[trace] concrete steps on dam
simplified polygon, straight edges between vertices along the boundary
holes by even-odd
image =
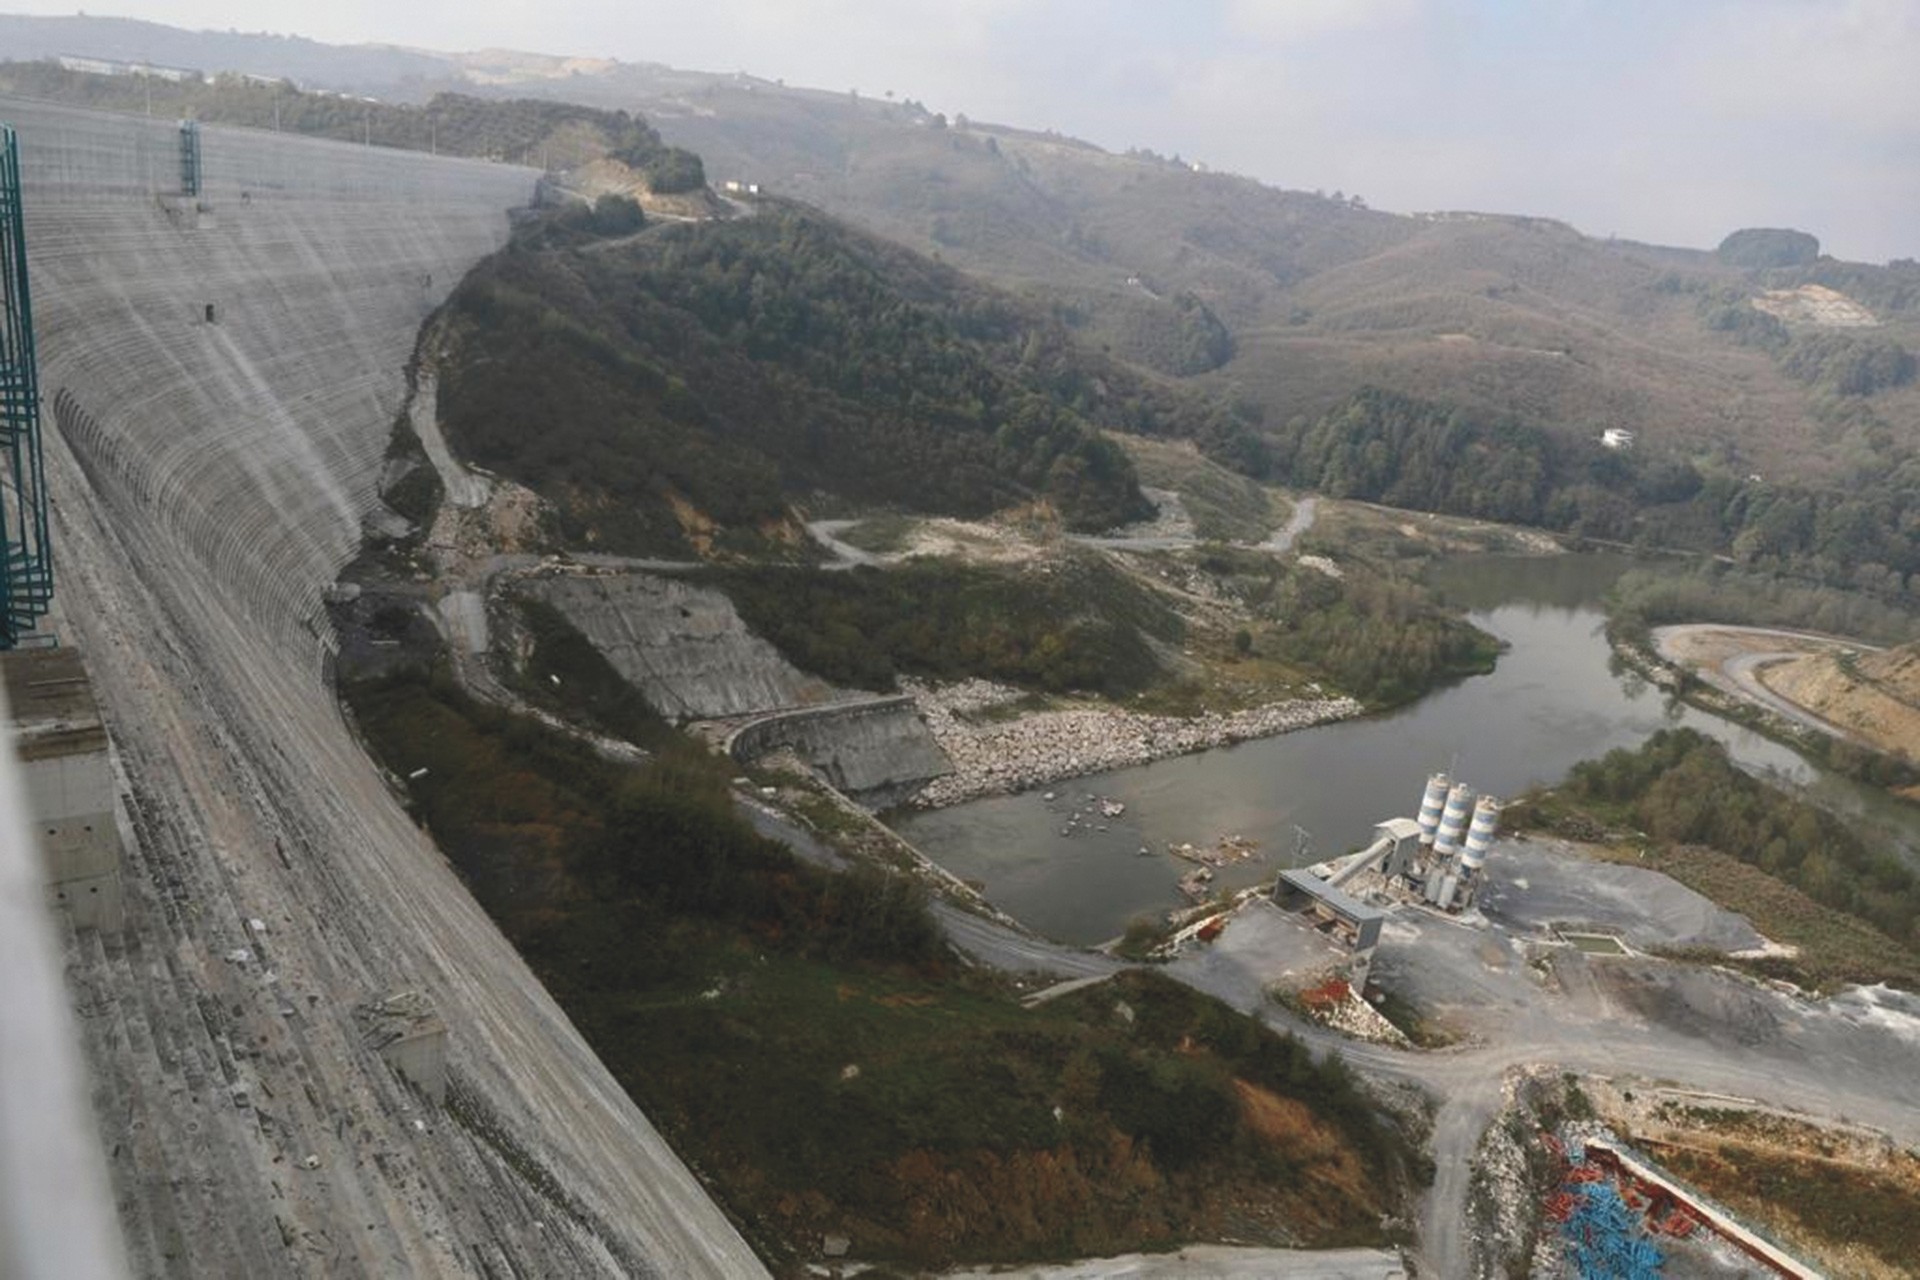
[[[144,1275],[753,1275],[759,1262],[478,907],[360,749],[323,680],[319,595],[358,545],[420,321],[473,261],[505,241],[506,209],[527,199],[535,176],[526,170],[205,127],[206,212],[176,202],[177,136],[171,124],[0,99],[0,116],[21,131],[60,582],[51,629],[84,651],[124,784],[127,924],[121,933],[68,932],[68,964],[94,1076],[100,1124],[135,1272]],[[428,1102],[367,1044],[355,1010],[398,991],[423,991],[447,1029],[449,1104]]]

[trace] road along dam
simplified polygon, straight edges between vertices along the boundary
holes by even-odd
[[[39,336],[60,589],[50,630],[85,653],[114,751],[126,851],[124,928],[67,930],[67,962],[132,1270],[141,1275],[752,1275],[762,1270],[748,1247],[601,1064],[406,814],[360,749],[327,688],[322,593],[359,543],[419,324],[474,261],[505,242],[508,208],[527,202],[538,176],[530,170],[213,127],[200,130],[196,174],[185,173],[178,125],[0,99],[0,118],[18,126]]]

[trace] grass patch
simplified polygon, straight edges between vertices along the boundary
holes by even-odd
[[[1200,538],[1228,542],[1258,542],[1264,540],[1285,518],[1267,488],[1210,460],[1189,444],[1118,435],[1114,440],[1128,452],[1143,485],[1178,492]]]
[[[710,571],[706,580],[732,598],[745,621],[799,667],[836,683],[887,691],[901,673],[947,680],[978,676],[1044,692],[1086,691],[1117,698],[1148,687],[1162,674],[1151,640],[1177,641],[1186,631],[1182,619],[1159,598],[1096,555],[1078,555],[1048,566],[1045,573],[921,560],[889,568],[823,574],[754,567]]]
[[[864,519],[842,531],[838,536],[840,540],[862,551],[876,555],[885,555],[903,550],[919,522],[915,517],[890,513]]]
[[[1862,1251],[1880,1262],[1873,1275],[1906,1275],[1920,1251],[1920,1161],[1908,1153],[1896,1154],[1887,1169],[1865,1168],[1812,1155],[1762,1149],[1726,1141],[1713,1151],[1656,1143],[1650,1144],[1666,1168],[1739,1213],[1770,1226],[1788,1237],[1813,1242],[1848,1274],[1854,1274]]]

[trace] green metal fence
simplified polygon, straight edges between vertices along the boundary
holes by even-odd
[[[0,125],[0,557],[0,650],[16,648],[50,607],[54,584],[44,472],[39,429],[39,398],[21,190],[18,139],[12,126]]]

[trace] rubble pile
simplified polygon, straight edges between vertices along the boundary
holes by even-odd
[[[973,680],[942,687],[903,681],[938,743],[953,762],[955,773],[930,783],[913,802],[920,807],[937,808],[992,794],[1015,792],[1064,778],[1106,771],[1261,737],[1270,736],[1361,714],[1362,704],[1348,697],[1291,700],[1225,714],[1211,713],[1189,718],[1140,714],[1119,709],[1082,708],[1038,712],[999,722],[970,720],[972,714],[1019,699],[1020,692],[985,681]]]

